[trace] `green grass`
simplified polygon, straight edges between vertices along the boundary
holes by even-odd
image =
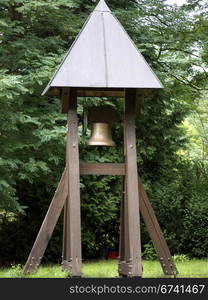
[[[83,263],[83,277],[87,278],[91,277],[100,278],[102,277],[107,278],[111,278],[118,277],[117,268],[117,260],[110,260],[106,261],[97,261],[87,262]],[[177,266],[179,273],[178,277],[197,278],[201,278],[205,277],[208,278],[208,259],[200,260],[192,259],[194,260],[190,260],[181,262],[177,262]],[[51,266],[41,266],[36,273],[30,275],[25,277],[34,278],[63,278],[67,277],[67,273],[62,271],[60,265],[53,265]],[[153,277],[153,278],[164,277],[163,273],[160,266],[159,262],[155,261],[143,261],[143,265],[144,271],[143,276],[144,278]],[[13,278],[22,277],[22,269],[20,265],[17,265],[10,268],[0,269],[0,278]]]

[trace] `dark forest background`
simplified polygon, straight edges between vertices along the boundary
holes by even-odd
[[[172,253],[201,258],[207,256],[208,242],[208,169],[207,161],[208,147],[207,99],[208,79],[207,73],[208,45],[208,1],[188,0],[186,5],[178,6],[169,6],[163,0],[112,0],[106,1],[164,85],[165,89],[152,95],[145,99],[141,115],[137,122],[138,169]],[[92,0],[0,0],[0,195],[0,265],[25,262],[54,193],[65,165],[66,115],[60,114],[60,100],[55,97],[39,96],[81,28],[87,17],[94,8],[97,2]],[[81,179],[82,221],[82,241],[84,258],[100,258],[105,248],[118,249],[119,207],[122,194],[120,177],[88,176]],[[81,127],[84,109],[96,103],[101,103],[104,99],[79,98],[80,138],[80,153],[82,161],[107,162],[122,162],[122,124],[116,124],[113,129],[113,138],[117,146],[112,148],[100,147],[86,148],[86,142],[88,134],[83,136]],[[61,258],[63,215],[55,230],[46,252],[45,262],[59,262]],[[142,241],[144,256],[152,246],[146,229],[142,223]],[[122,114],[122,99],[110,99],[111,104]]]

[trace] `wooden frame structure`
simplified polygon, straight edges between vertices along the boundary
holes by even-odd
[[[122,82],[120,87],[115,87],[111,86],[110,79],[106,77],[106,85],[104,84],[99,88],[93,85],[90,81],[93,78],[88,78],[86,85],[78,87],[73,87],[69,81],[66,85],[61,87],[53,84],[54,77],[58,83],[61,77],[60,73],[65,71],[66,67],[64,61],[44,92],[62,96],[62,113],[68,113],[68,125],[66,159],[66,166],[57,189],[48,210],[23,271],[25,274],[34,272],[40,264],[42,258],[62,210],[64,208],[63,258],[62,263],[63,268],[69,270],[72,277],[81,277],[81,263],[82,259],[81,248],[81,226],[80,203],[80,175],[118,175],[124,177],[123,184],[123,198],[121,202],[120,227],[119,264],[118,271],[120,276],[127,277],[142,277],[141,243],[140,230],[140,213],[141,213],[153,243],[163,270],[165,275],[177,275],[177,270],[159,225],[153,209],[146,193],[140,179],[137,168],[137,159],[135,121],[137,116],[138,108],[141,108],[142,97],[153,88],[162,88],[161,84],[157,82],[152,71],[148,69],[142,59],[141,66],[150,78],[150,84],[141,86],[140,78],[137,83],[134,83],[135,87],[122,87]],[[107,163],[90,163],[80,162],[79,157],[78,130],[77,105],[77,98],[81,96],[102,97],[124,97],[124,162],[119,164]],[[110,10],[103,0],[101,0],[92,15],[92,18],[100,20],[105,26],[103,14],[107,13],[106,20],[111,20]],[[106,32],[101,25],[104,35],[107,41]],[[104,55],[106,60],[106,47],[105,47]],[[131,43],[129,51],[133,51]],[[65,82],[72,79],[64,78]],[[88,63],[93,63],[90,58]],[[73,62],[73,56],[69,63]],[[107,46],[102,41],[102,45]],[[121,80],[125,80],[125,76]],[[128,86],[128,82],[124,86]],[[83,29],[84,32],[88,30]]]
[[[63,208],[64,208],[64,230],[63,259],[62,264],[65,269],[68,269],[73,277],[81,277],[81,228],[80,205],[80,191],[79,187],[80,175],[115,175],[124,176],[124,196],[121,205],[121,221],[119,258],[119,273],[121,276],[134,277],[142,277],[141,250],[139,212],[140,211],[153,243],[163,270],[165,275],[177,275],[177,270],[172,258],[170,252],[159,225],[153,209],[139,177],[137,169],[136,154],[136,139],[135,130],[136,102],[139,101],[137,93],[135,89],[127,89],[125,93],[125,110],[124,133],[124,152],[125,162],[120,164],[102,163],[87,163],[79,162],[78,135],[78,130],[76,106],[77,100],[76,89],[68,89],[68,98],[69,102],[68,117],[67,159],[67,164],[55,194],[42,225],[33,247],[24,268],[24,273],[27,274],[35,271],[39,265],[56,224]]]

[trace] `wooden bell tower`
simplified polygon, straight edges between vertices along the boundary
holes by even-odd
[[[24,273],[31,273],[38,267],[62,210],[64,207],[64,223],[63,256],[62,266],[69,271],[72,277],[81,277],[81,263],[82,259],[81,248],[80,184],[80,175],[116,175],[123,176],[123,197],[121,201],[119,266],[118,271],[120,276],[127,277],[142,277],[140,222],[140,212],[143,218],[157,253],[160,262],[165,275],[176,275],[177,271],[169,250],[150,202],[139,177],[137,167],[137,157],[135,123],[139,111],[145,94],[164,87],[160,82],[119,22],[111,12],[104,0],[101,0],[88,19],[74,43],[43,93],[49,95],[56,95],[61,97],[62,113],[68,113],[68,124],[66,162],[66,166],[61,179],[24,268]],[[124,128],[124,162],[119,164],[109,163],[90,163],[80,162],[79,157],[77,104],[77,97],[116,97],[125,99],[123,120]]]

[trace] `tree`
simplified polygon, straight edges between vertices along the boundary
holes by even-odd
[[[0,57],[1,72],[0,91],[0,154],[0,188],[1,232],[7,241],[0,245],[2,257],[8,261],[12,258],[24,261],[47,209],[65,164],[66,116],[59,113],[59,99],[52,97],[40,97],[41,93],[79,31],[87,17],[95,5],[95,1],[67,0],[10,0],[6,1],[0,0],[0,36],[1,42]],[[162,0],[119,1],[107,1],[151,66],[165,85],[165,90],[155,94],[145,100],[142,115],[138,122],[138,165],[147,189],[153,197],[164,182],[171,179],[179,165],[178,151],[184,147],[186,138],[184,130],[179,126],[192,108],[192,104],[197,95],[206,88],[207,78],[205,65],[206,61],[207,38],[203,27],[207,22],[205,12],[207,6],[201,1],[189,1],[189,4],[179,8],[166,5]],[[121,195],[120,188],[120,181],[114,177],[99,178],[99,185],[96,178],[83,178],[81,182],[83,225],[83,244],[88,256],[97,256],[102,247],[118,244],[118,227],[119,203]],[[86,153],[85,143],[86,137],[80,135],[80,156],[89,161],[107,161],[120,162],[122,149],[102,149],[96,148]],[[49,248],[47,259],[52,259],[61,247],[61,223]],[[117,145],[121,145],[121,126],[115,126],[114,135]],[[79,104],[80,120],[82,115],[84,99],[80,99]],[[122,103],[114,99],[113,103],[120,112],[122,108]],[[155,197],[154,206],[158,208],[161,200]],[[22,241],[17,254],[14,250],[18,241]],[[8,234],[13,238],[14,246],[9,245]],[[99,99],[88,99],[89,106]],[[169,203],[173,200],[169,194]],[[177,187],[178,182],[174,187],[174,192]],[[163,199],[167,196],[165,192]]]

